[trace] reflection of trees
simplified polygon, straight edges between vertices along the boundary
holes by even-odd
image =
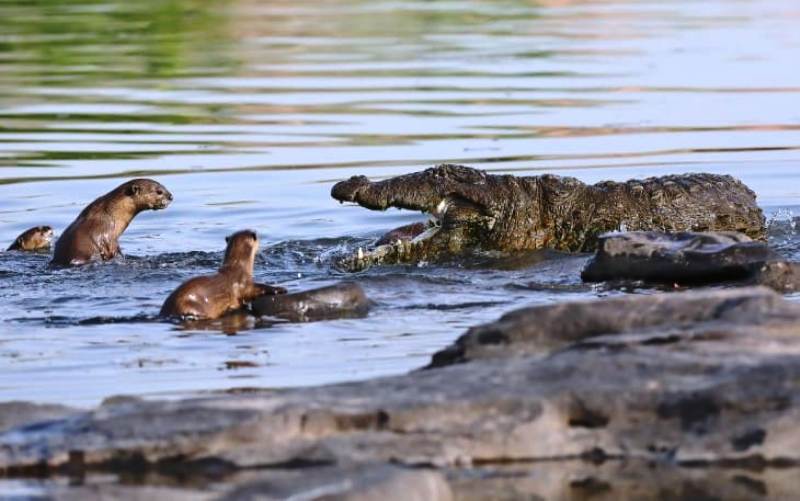
[[[208,0],[114,0],[77,3],[69,0],[34,0],[0,5],[0,16],[4,37],[0,43],[0,65],[7,73],[18,73],[30,77],[37,75],[57,76],[79,74],[86,78],[99,77],[166,77],[180,75],[185,69],[197,66],[212,67],[232,64],[224,50],[228,36],[226,18],[219,2]]]

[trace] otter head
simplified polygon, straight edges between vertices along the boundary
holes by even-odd
[[[385,210],[391,207],[420,211],[429,215],[431,220],[426,227],[417,226],[416,235],[381,245],[365,252],[361,249],[353,256],[342,259],[337,265],[349,271],[357,271],[373,264],[384,264],[435,261],[480,249],[492,251],[492,231],[497,220],[502,218],[503,193],[495,193],[491,178],[485,172],[465,166],[445,164],[424,171],[399,176],[379,182],[372,182],[364,176],[355,176],[333,186],[331,196],[341,202],[354,202],[371,210]]]
[[[259,245],[259,240],[256,233],[251,230],[242,230],[226,237],[227,245],[222,268],[244,268],[252,276],[255,257],[258,251]]]
[[[173,200],[173,196],[162,184],[150,179],[134,179],[123,184],[120,188],[123,194],[131,199],[137,211],[150,210],[158,210],[166,208]]]
[[[48,226],[38,226],[27,230],[17,237],[8,250],[33,251],[47,251],[50,247],[52,238],[54,233],[52,227]]]

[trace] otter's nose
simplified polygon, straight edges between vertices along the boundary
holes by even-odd
[[[171,201],[173,200],[173,196],[171,192],[167,191],[165,197],[166,195],[167,200]]]

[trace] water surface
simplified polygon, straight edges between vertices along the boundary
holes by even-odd
[[[398,211],[377,213],[335,203],[328,195],[333,182],[358,173],[378,178],[414,171],[441,162],[461,162],[497,172],[531,175],[547,172],[576,176],[588,182],[697,171],[735,174],[752,187],[775,224],[772,241],[789,254],[799,254],[792,219],[800,192],[800,74],[797,70],[800,6],[794,0],[394,1],[179,1],[0,1],[0,242],[5,247],[22,229],[46,223],[62,231],[86,203],[131,177],[148,176],[163,182],[177,197],[169,210],[141,214],[121,239],[127,260],[71,270],[48,270],[46,256],[0,253],[0,400],[18,399],[88,406],[114,394],[173,397],[217,389],[306,385],[400,373],[419,366],[467,328],[524,305],[593,297],[610,292],[579,284],[580,258],[536,254],[487,266],[386,267],[356,275],[377,305],[367,318],[307,324],[251,324],[244,329],[218,324],[203,330],[150,321],[169,292],[187,277],[211,272],[219,265],[226,235],[244,227],[258,231],[266,248],[256,265],[257,278],[298,291],[347,278],[329,266],[333,255],[372,241],[386,229],[420,219],[419,215]]]

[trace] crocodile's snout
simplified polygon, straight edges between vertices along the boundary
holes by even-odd
[[[331,196],[335,199],[341,202],[354,202],[359,191],[363,188],[370,185],[370,181],[367,177],[362,175],[363,176],[354,176],[347,180],[335,184],[331,191]]]

